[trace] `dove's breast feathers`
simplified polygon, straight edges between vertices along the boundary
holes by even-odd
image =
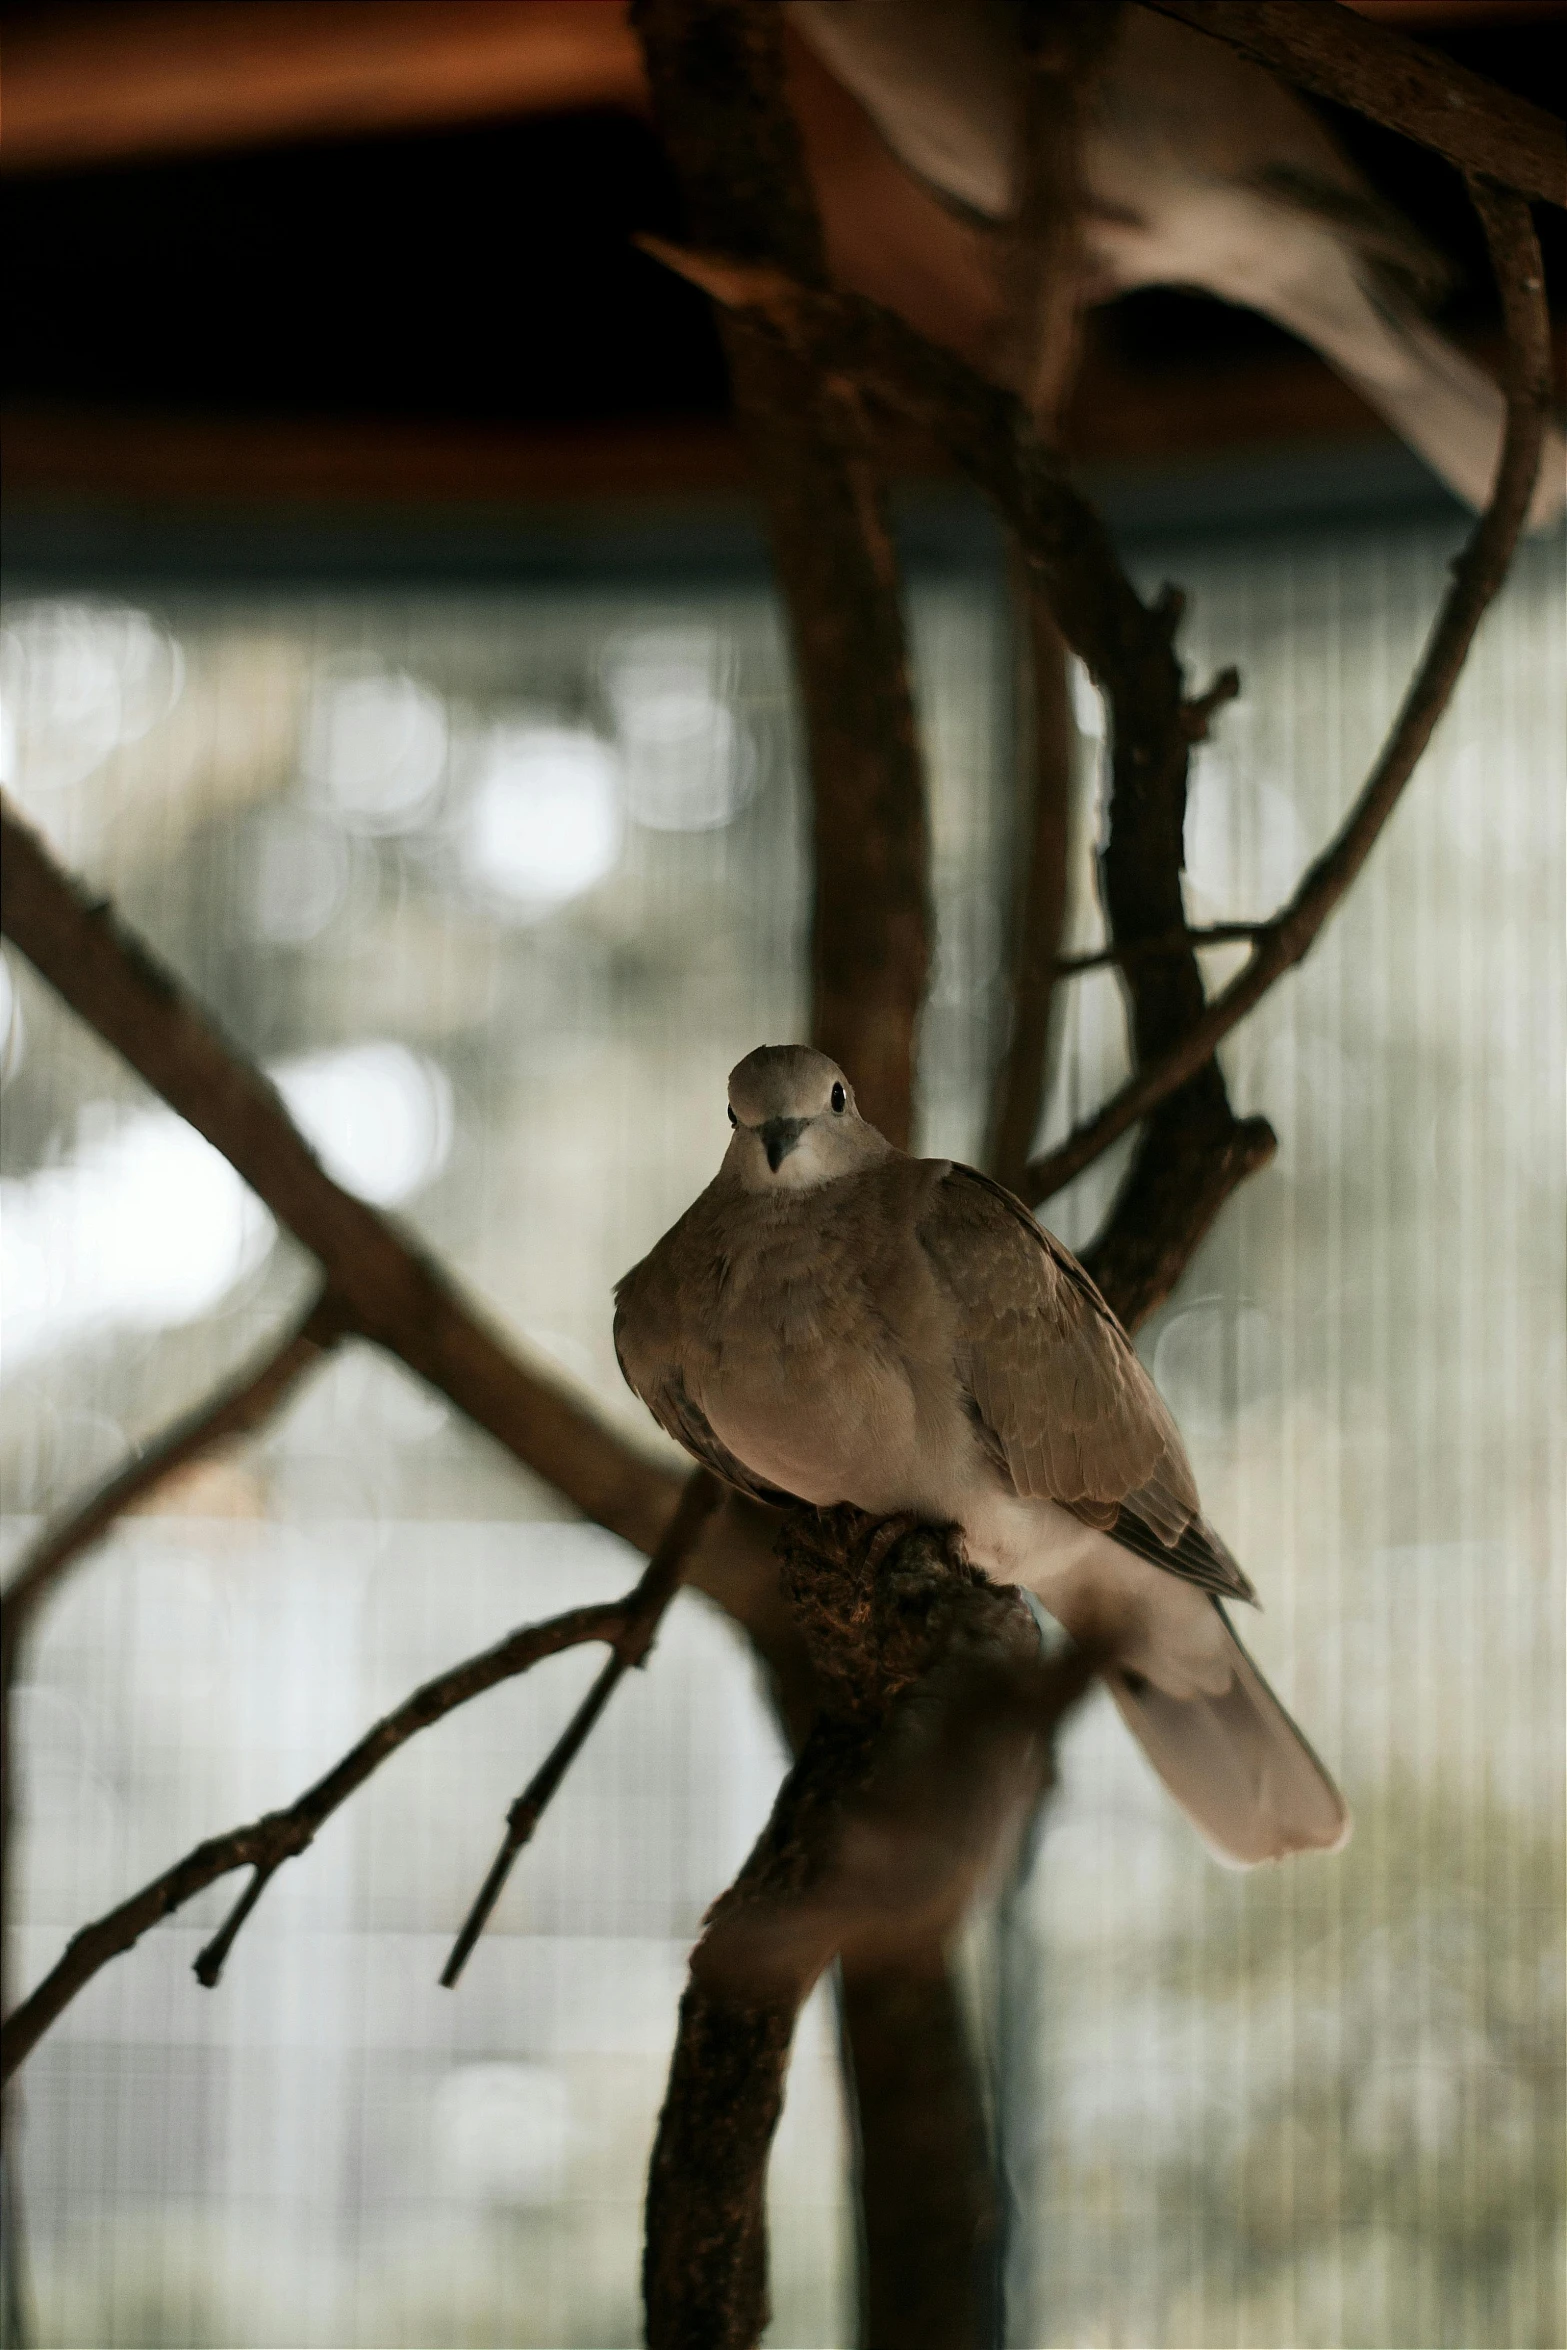
[[[848,1499],[874,1511],[911,1505],[889,1498],[919,1442],[921,1361],[951,1358],[941,1301],[910,1237],[922,1197],[945,1171],[945,1163],[890,1157],[871,1168],[810,1190],[759,1195],[717,1181],[617,1289],[616,1343],[625,1376],[664,1427],[716,1468],[727,1455],[746,1470],[747,1489],[824,1504]],[[691,1406],[711,1430],[717,1449],[691,1442]]]

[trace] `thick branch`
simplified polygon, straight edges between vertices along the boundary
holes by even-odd
[[[1082,228],[1085,207],[1081,165],[1082,119],[1093,72],[1118,31],[1119,0],[1053,0],[1050,8],[1021,11],[1023,74],[1021,182],[1016,214],[1009,226],[1005,271],[1011,363],[1002,371],[1023,398],[1043,439],[1053,442],[1076,369],[1081,336]]]
[[[1001,372],[1019,393],[1041,438],[1052,444],[1077,365],[1081,331],[1083,185],[1081,172],[1082,118],[1090,73],[1117,30],[1121,7],[1098,0],[1066,0],[1047,14],[1033,10],[1025,18],[1021,193],[1006,239],[1005,277],[1011,361]],[[1018,769],[1027,786],[1027,833],[1013,909],[1007,1037],[993,1097],[986,1163],[1002,1182],[1015,1189],[1029,1156],[1048,1091],[1053,992],[1066,904],[1076,740],[1067,650],[1040,582],[1024,561],[1011,565],[1019,647]]]
[[[204,1841],[177,1864],[74,1936],[54,1968],[5,2021],[0,2038],[0,2078],[9,2079],[51,2023],[109,1960],[132,1947],[143,1934],[235,1868],[251,1865],[258,1877],[240,1912],[247,1915],[259,1887],[286,1860],[307,1849],[323,1822],[402,1745],[462,1704],[551,1655],[592,1640],[612,1641],[622,1633],[636,1593],[620,1601],[573,1610],[542,1624],[518,1630],[493,1647],[431,1679],[373,1727],[330,1771],[286,1809]],[[204,1956],[210,1981],[239,1921],[237,1916]]]
[[[1231,46],[1317,95],[1337,102],[1441,154],[1467,174],[1481,174],[1528,197],[1567,206],[1567,134],[1558,118],[1406,36],[1323,0],[1145,0],[1145,4]]]
[[[909,684],[895,550],[857,387],[738,318],[723,321],[736,405],[768,514],[775,561],[784,592],[809,750],[813,825],[812,1038],[853,1077],[863,1111],[897,1143],[909,1140],[914,1042],[929,960],[928,849],[923,776]],[[780,11],[723,0],[644,0],[633,13],[645,46],[656,119],[681,179],[693,233],[814,287],[826,284],[822,240],[783,83]]]
[[[823,1709],[737,1882],[715,1906],[695,1953],[651,2168],[644,2278],[652,2350],[752,2350],[766,2321],[765,2172],[795,2017],[812,1983],[841,1952],[858,2103],[882,2121],[894,2115],[907,2134],[903,2167],[875,2163],[861,2172],[869,2249],[865,2341],[909,2350],[976,2350],[993,2339],[993,2276],[998,2217],[994,2194],[975,2199],[969,2175],[989,2176],[984,2121],[969,2089],[961,2014],[945,1968],[944,1943],[1050,1774],[1053,1732],[1095,1670],[1084,1652],[1048,1666],[1022,1603],[973,1574],[946,1531],[904,1519],[878,1524],[854,1511],[799,1512],[785,1521],[785,1581],[826,1692]],[[916,2167],[925,2179],[911,2206],[907,2183]],[[953,2137],[955,2114],[973,2138]]]
[[[813,836],[812,1039],[852,1074],[865,1112],[897,1144],[911,1138],[917,1026],[929,961],[928,839],[923,777],[909,685],[895,553],[858,386],[807,351],[782,348],[758,323],[736,318],[724,322],[735,397],[769,515],[774,554],[786,602],[808,741]],[[682,179],[694,233],[819,287],[825,280],[821,242],[783,90],[777,47],[780,11],[716,0],[650,0],[635,13],[647,50],[655,113]],[[881,2074],[870,2067],[858,2114],[863,2176],[884,2182],[904,2216],[904,2240],[895,2252],[907,2276],[940,2294],[938,2221],[956,2205],[980,2227],[992,2201],[984,2160],[937,2186],[927,2168],[910,2159],[893,2104],[877,2097]],[[982,2142],[978,2094],[953,2003],[941,2125],[953,2146]],[[850,2020],[851,2038],[876,2011],[871,1993]],[[870,2273],[864,2291],[876,2303],[888,2281]]]
[[[1173,590],[1147,608],[1123,572],[1103,522],[1040,442],[1021,403],[872,303],[807,287],[776,269],[644,239],[646,248],[722,300],[766,320],[784,344],[813,353],[819,366],[854,377],[879,404],[919,419],[996,504],[1068,641],[1106,692],[1114,722],[1111,828],[1102,873],[1112,934],[1119,945],[1186,932],[1180,877],[1186,767],[1192,743],[1202,739],[1214,709],[1238,689],[1227,671],[1204,694],[1189,700],[1172,644],[1183,607]],[[1201,1236],[1218,1205],[1209,1177],[1222,1167],[1231,1186],[1270,1154],[1274,1142],[1264,1120],[1236,1123],[1216,1063],[1199,1066],[1177,1115],[1147,1142],[1151,1153],[1176,1145],[1190,1177],[1183,1185],[1128,1186],[1112,1211],[1114,1224],[1157,1204],[1177,1225],[1133,1236],[1144,1265],[1176,1266]],[[1130,965],[1134,1058],[1158,1058],[1204,1006],[1201,975],[1189,944],[1163,954],[1152,980]],[[1143,1314],[1159,1301],[1142,1286],[1115,1302]],[[1205,1202],[1201,1222],[1178,1213],[1183,1197]]]
[[[1480,621],[1506,576],[1526,516],[1538,468],[1550,388],[1549,327],[1539,252],[1527,206],[1517,196],[1474,182],[1472,192],[1485,228],[1509,329],[1508,427],[1492,500],[1453,566],[1453,579],[1386,745],[1337,836],[1307,870],[1287,906],[1261,929],[1245,967],[1163,1053],[1143,1067],[1097,1114],[1028,1169],[1029,1196],[1038,1202],[1054,1194],[1194,1073],[1282,975],[1301,962],[1361,870],[1447,707]]]
[[[7,807],[0,819],[0,925],[48,982],[178,1113],[221,1150],[284,1226],[315,1256],[358,1332],[391,1351],[589,1516],[646,1551],[654,1546],[676,1496],[676,1478],[634,1451],[547,1380],[523,1367],[457,1296],[444,1274],[385,1218],[327,1176],[268,1081],[218,1032],[195,1003],[102,902],[90,902],[56,865],[41,842]]]

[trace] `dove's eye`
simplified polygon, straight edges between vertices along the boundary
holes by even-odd
[[[836,1113],[841,1113],[845,1110],[847,1101],[846,1090],[841,1082],[835,1082],[831,1090],[830,1101],[832,1110]]]
[[[738,1123],[737,1116],[731,1104],[727,1110],[728,1121],[732,1127],[737,1127]]]

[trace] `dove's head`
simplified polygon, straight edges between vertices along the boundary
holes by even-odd
[[[804,1046],[761,1046],[744,1058],[729,1075],[729,1117],[734,1130],[724,1165],[749,1190],[804,1189],[848,1173],[889,1151],[882,1136],[859,1116],[852,1087],[840,1069],[827,1056]]]

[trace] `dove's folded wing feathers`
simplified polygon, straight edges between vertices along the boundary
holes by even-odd
[[[958,1369],[987,1449],[1022,1498],[1053,1500],[1154,1563],[1217,1592],[1252,1598],[1250,1583],[1203,1519],[1192,1473],[1174,1422],[1121,1326],[1081,1266],[1046,1233],[1013,1196],[977,1171],[954,1165],[921,1219],[917,1235],[957,1315]]]

